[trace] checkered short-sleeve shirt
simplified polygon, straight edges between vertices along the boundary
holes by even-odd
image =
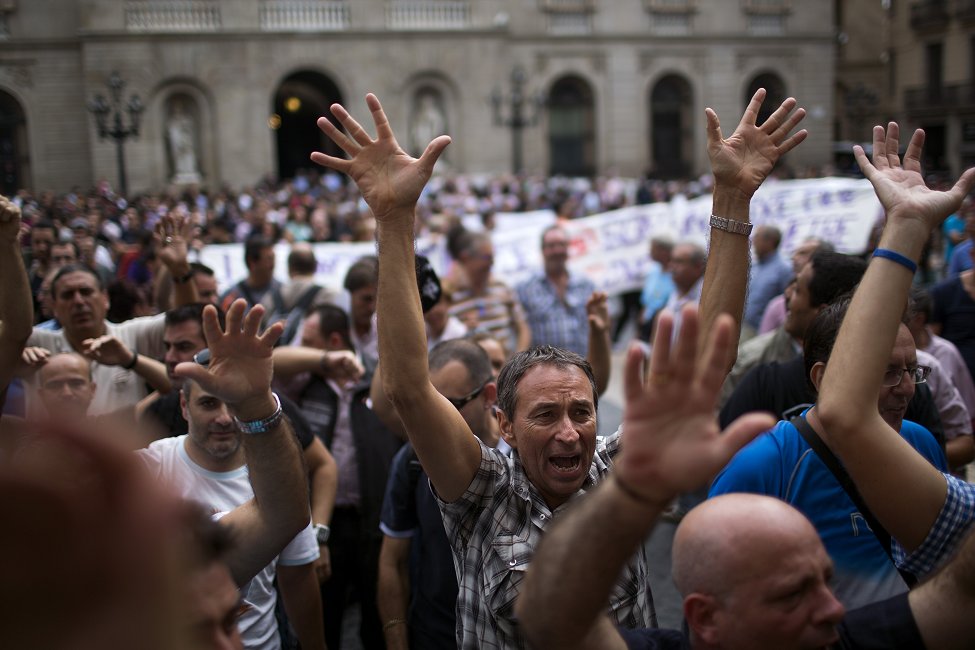
[[[909,571],[920,579],[942,564],[952,556],[953,552],[965,538],[965,534],[975,521],[975,486],[948,474],[944,474],[947,484],[947,492],[945,502],[927,537],[913,553],[907,555],[902,547],[896,543],[892,544],[892,553],[898,567]]]
[[[620,432],[599,441],[587,479],[578,493],[552,512],[526,476],[516,450],[510,458],[481,444],[481,461],[478,471],[464,495],[454,502],[446,503],[438,498],[458,577],[459,591],[456,611],[458,648],[487,650],[528,647],[514,616],[514,604],[528,565],[545,527],[575,498],[607,476],[614,456],[619,451]],[[616,625],[626,628],[656,627],[656,621],[645,554],[642,547],[628,562],[611,595],[609,616]]]

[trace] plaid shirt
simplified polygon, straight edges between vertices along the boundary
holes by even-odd
[[[587,278],[570,274],[564,298],[560,298],[554,286],[543,274],[538,274],[517,287],[518,298],[525,312],[532,334],[532,345],[550,345],[570,350],[584,357],[588,350],[588,316],[585,305],[595,288],[593,283]]]
[[[945,502],[927,537],[913,553],[907,555],[904,550],[896,541],[892,545],[892,553],[899,567],[911,572],[920,579],[947,560],[964,538],[966,532],[975,520],[975,486],[948,474],[944,474],[947,482],[947,492]]]
[[[438,498],[448,538],[452,546],[459,587],[457,606],[457,648],[489,650],[528,647],[514,616],[514,606],[525,572],[546,525],[575,498],[607,475],[613,458],[620,448],[620,431],[599,441],[589,474],[579,493],[552,512],[526,476],[516,450],[510,458],[481,444],[481,464],[465,495],[452,503],[446,503]],[[643,545],[625,567],[610,599],[610,617],[615,624],[625,628],[656,627],[656,620]]]

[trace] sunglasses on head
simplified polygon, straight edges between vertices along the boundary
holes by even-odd
[[[208,367],[211,359],[209,348],[205,348],[193,356],[193,361],[200,365],[204,367]]]
[[[479,387],[467,395],[459,398],[445,397],[457,410],[461,410],[465,406],[479,396],[486,386],[490,379],[488,379]]]

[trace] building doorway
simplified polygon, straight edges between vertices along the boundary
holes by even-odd
[[[568,76],[560,79],[552,87],[548,95],[548,116],[550,163],[550,174],[571,176],[594,177],[596,168],[595,151],[595,121],[593,91],[587,82],[577,76]]]
[[[31,187],[31,177],[27,123],[26,116],[20,103],[10,94],[0,91],[0,193],[12,197],[19,189]]]
[[[690,85],[685,78],[677,75],[667,75],[655,84],[651,92],[651,157],[654,176],[660,178],[682,178],[688,176],[692,165],[690,154],[693,149],[691,124],[692,96]]]
[[[343,157],[344,153],[318,129],[316,122],[318,117],[327,116],[337,127],[339,122],[330,114],[329,107],[332,103],[344,103],[336,84],[328,77],[318,72],[305,70],[293,73],[284,79],[275,92],[273,110],[269,125],[276,133],[278,177],[284,179],[293,178],[298,172],[311,168],[310,154],[314,151],[322,151],[332,156]]]
[[[766,72],[754,77],[748,87],[743,105],[747,106],[755,92],[760,88],[766,88],[766,97],[760,109],[756,125],[760,127],[788,96],[784,81],[776,73]]]

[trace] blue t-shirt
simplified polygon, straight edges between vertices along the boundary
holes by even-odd
[[[735,492],[748,492],[776,497],[794,506],[811,520],[835,566],[833,589],[838,599],[849,609],[859,607],[891,597],[906,590],[906,586],[887,554],[852,501],[827,467],[790,422],[780,421],[772,430],[762,435],[740,451],[714,481],[709,496]],[[913,447],[941,471],[947,471],[946,460],[934,437],[926,429],[905,419],[900,433]]]

